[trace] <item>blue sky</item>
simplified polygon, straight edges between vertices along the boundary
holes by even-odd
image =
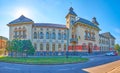
[[[71,6],[75,9],[74,10],[78,16],[89,20],[91,21],[92,17],[96,17],[100,25],[98,26],[103,30],[99,32],[101,33],[106,32],[111,32],[116,38],[116,43],[119,43],[120,45],[120,0],[0,0],[0,34],[2,36],[9,37],[9,28],[5,25],[7,24],[11,21],[17,18],[21,15],[19,11],[19,10],[24,12],[22,14],[30,18],[35,22],[40,23],[54,23],[65,24],[65,17],[68,12],[68,10]]]

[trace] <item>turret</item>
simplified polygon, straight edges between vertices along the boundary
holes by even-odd
[[[70,24],[71,26],[76,20],[76,16],[78,15],[74,12],[72,7],[70,7],[68,14],[66,16],[66,25],[69,29],[70,28]]]
[[[98,26],[99,24],[94,16],[92,19],[92,23],[93,23]]]

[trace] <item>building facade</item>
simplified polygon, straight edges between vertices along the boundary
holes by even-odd
[[[99,34],[99,38],[100,50],[103,51],[109,51],[114,50],[115,41],[115,37],[110,34],[110,32],[106,32],[106,33]]]
[[[77,16],[77,15],[74,11],[72,7],[70,7],[69,11],[65,18],[66,18],[66,25],[61,24],[43,23],[34,23],[34,21],[22,15],[18,18],[19,19],[14,20],[8,24],[7,24],[9,27],[9,39],[11,40],[15,39],[26,40],[31,40],[31,41],[33,45],[36,50],[36,52],[41,52],[45,51],[56,52],[54,51],[60,52],[71,51],[82,52],[86,52],[90,53],[94,52],[98,52],[102,50],[101,45],[104,45],[104,43],[100,43],[100,40],[102,40],[101,35],[99,35],[100,27],[99,29],[99,24],[94,16],[92,19],[92,21],[87,20],[83,18]],[[112,48],[113,50],[113,43],[115,43],[115,38],[111,39],[110,38],[112,37],[109,37],[109,41],[114,41],[110,43],[108,48]],[[107,40],[108,39],[107,34],[105,40]]]
[[[6,48],[7,44],[6,46],[7,42],[8,39],[2,36],[0,36],[0,56],[4,56],[7,55],[7,52]]]

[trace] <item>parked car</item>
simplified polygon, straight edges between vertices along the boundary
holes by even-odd
[[[117,56],[119,54],[115,51],[111,51],[113,52],[108,52],[104,55],[109,56]]]

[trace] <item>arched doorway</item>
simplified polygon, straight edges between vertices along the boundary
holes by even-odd
[[[88,46],[88,53],[92,53],[92,43],[89,43]]]

